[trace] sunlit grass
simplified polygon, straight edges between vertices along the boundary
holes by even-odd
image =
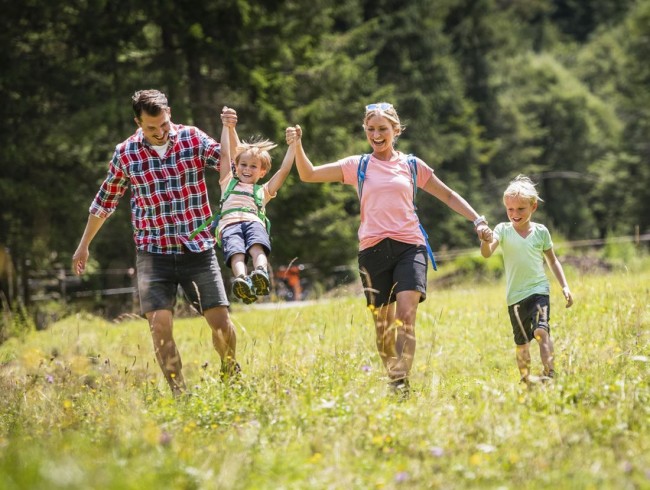
[[[64,320],[48,330],[29,334],[24,340],[12,339],[0,347],[0,488],[117,488],[204,488],[208,489],[343,488],[650,488],[650,315],[648,311],[650,271],[638,271],[570,278],[577,304],[566,310],[555,284],[552,293],[551,325],[555,342],[557,377],[553,383],[526,390],[519,383],[502,284],[468,284],[444,290],[431,289],[419,312],[417,330],[418,347],[412,377],[413,397],[400,404],[387,393],[384,372],[376,352],[370,314],[359,296],[294,308],[255,309],[236,305],[232,311],[238,334],[238,357],[244,371],[242,382],[226,388],[219,380],[219,360],[211,345],[209,330],[201,318],[176,320],[175,333],[193,396],[178,401],[171,397],[154,360],[150,335],[144,319],[113,323],[82,315]],[[537,346],[532,345],[533,370],[541,371]]]

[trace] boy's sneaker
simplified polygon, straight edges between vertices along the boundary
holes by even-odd
[[[258,266],[249,276],[254,288],[255,293],[260,296],[265,296],[270,294],[270,285],[271,287],[269,276],[266,270],[262,266]]]
[[[241,368],[238,362],[230,360],[228,361],[222,361],[221,365],[220,374],[220,378],[222,382],[227,383],[233,382],[241,376]]]
[[[555,377],[555,371],[552,369],[548,371],[544,371],[541,377],[540,378],[543,383],[545,383],[552,382],[554,377]]]
[[[251,280],[243,275],[241,275],[233,280],[232,287],[232,292],[234,296],[242,301],[246,304],[250,304],[256,301],[257,297],[255,294]]]
[[[389,383],[390,388],[392,393],[397,397],[398,401],[407,401],[410,397],[410,384],[408,378],[401,378],[403,379],[394,380]]]

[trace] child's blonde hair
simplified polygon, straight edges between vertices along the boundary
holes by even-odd
[[[532,205],[540,201],[544,202],[539,196],[534,184],[530,178],[524,175],[520,174],[510,182],[504,193],[503,198],[505,202],[506,198],[516,197],[529,200]]]
[[[242,155],[249,153],[260,162],[261,167],[266,173],[271,169],[271,158],[269,151],[276,147],[277,145],[267,139],[255,139],[251,141],[243,141],[236,149],[235,163],[238,164]]]

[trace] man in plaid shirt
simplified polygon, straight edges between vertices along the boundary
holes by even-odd
[[[142,90],[134,94],[132,102],[137,130],[132,136],[117,146],[109,166],[108,173],[89,209],[90,214],[82,237],[73,257],[73,271],[79,275],[85,270],[91,241],[114,210],[127,189],[131,188],[131,217],[137,253],[138,288],[142,313],[148,320],[158,363],[174,395],[182,394],[186,388],[182,372],[182,362],[173,337],[173,313],[179,284],[189,301],[206,319],[212,330],[213,345],[221,358],[221,373],[224,380],[237,375],[241,370],[235,359],[236,335],[228,310],[229,303],[218,263],[214,251],[215,240],[207,228],[192,241],[188,236],[211,216],[205,180],[205,168],[219,171],[221,145],[198,128],[174,124],[171,120],[171,110],[164,94],[156,90]],[[225,109],[221,116],[224,122],[237,122],[235,110]],[[222,142],[225,151],[230,142]]]

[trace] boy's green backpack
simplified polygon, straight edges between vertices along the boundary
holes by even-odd
[[[267,231],[270,236],[271,224],[265,213],[264,200],[264,192],[263,185],[257,184],[253,184],[253,194],[247,192],[234,190],[239,181],[238,177],[233,177],[229,183],[220,200],[220,210],[218,214],[213,215],[190,235],[189,239],[194,239],[199,233],[209,226],[217,241],[217,245],[221,247],[221,240],[217,233],[218,225],[220,218],[225,215],[234,212],[250,212],[257,215],[260,220],[265,224]],[[231,194],[243,195],[251,197],[254,199],[257,208],[239,207],[222,211],[223,204]]]

